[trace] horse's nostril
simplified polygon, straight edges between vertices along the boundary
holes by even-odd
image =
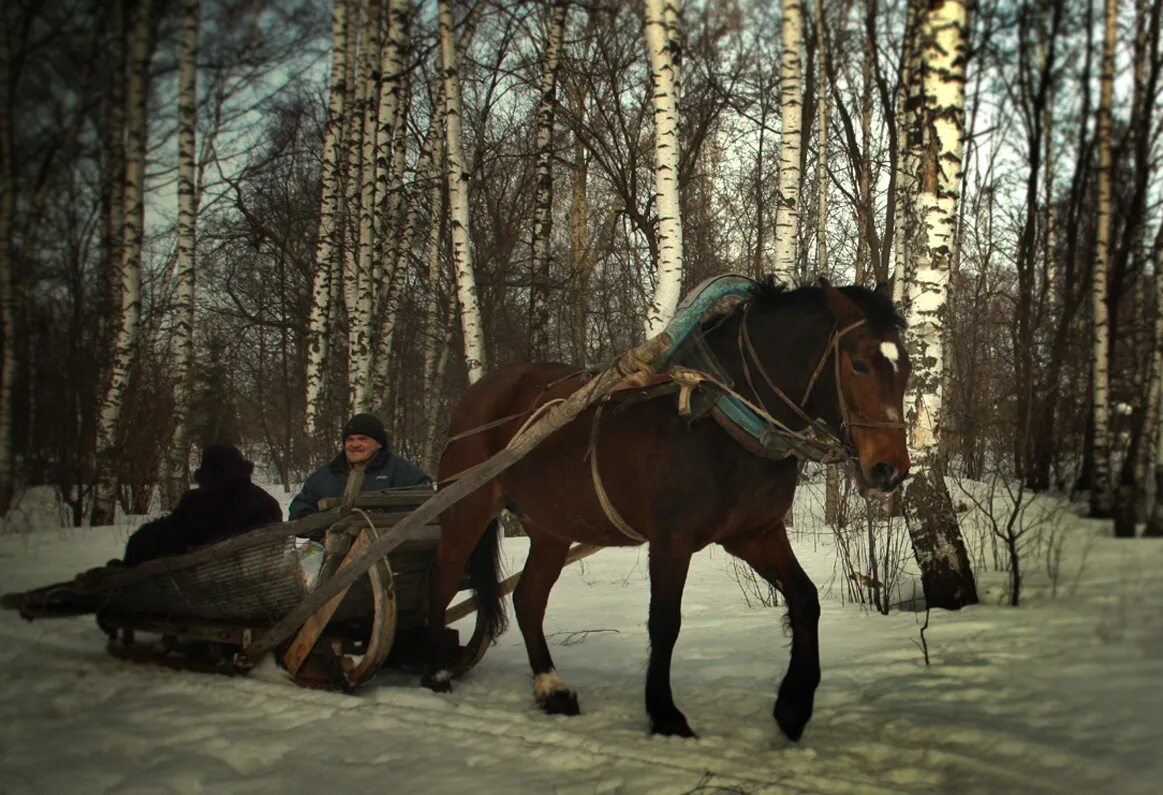
[[[872,478],[875,483],[886,487],[893,483],[895,475],[895,471],[893,467],[885,462],[877,462],[872,469]]]

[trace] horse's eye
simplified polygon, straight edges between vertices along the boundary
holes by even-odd
[[[852,364],[852,368],[856,373],[867,374],[870,372],[868,365],[864,361],[858,360],[853,360]]]

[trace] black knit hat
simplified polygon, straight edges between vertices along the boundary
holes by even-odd
[[[383,447],[387,447],[388,442],[386,430],[382,422],[375,416],[369,413],[359,413],[350,418],[343,428],[341,438],[343,440],[352,435],[363,435],[374,439]]]

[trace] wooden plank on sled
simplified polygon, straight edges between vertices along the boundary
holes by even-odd
[[[448,625],[476,611],[477,607],[475,598],[470,597],[455,605],[449,607],[445,613],[445,624]],[[605,548],[598,545],[582,544],[578,543],[572,546],[567,555],[564,565],[568,565],[589,556]],[[518,572],[505,579],[500,583],[499,592],[500,597],[510,594],[519,583],[522,573]]]
[[[379,491],[361,492],[354,502],[354,507],[369,511],[387,508],[396,508],[401,507],[414,508],[426,502],[437,493],[429,488],[411,488],[407,489],[390,489]],[[326,510],[342,504],[342,498],[324,498],[318,501],[319,509]]]

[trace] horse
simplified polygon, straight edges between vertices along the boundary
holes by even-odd
[[[578,697],[557,674],[542,628],[547,601],[574,541],[603,547],[649,543],[649,658],[644,697],[652,734],[695,737],[673,697],[670,679],[671,656],[680,630],[680,604],[692,554],[714,542],[745,562],[786,597],[792,634],[791,659],[773,707],[773,717],[786,737],[798,741],[811,716],[820,673],[817,640],[819,605],[816,587],[797,562],[783,524],[797,485],[797,459],[812,428],[826,428],[862,493],[891,493],[906,477],[910,466],[901,411],[910,364],[899,334],[904,325],[885,290],[820,284],[789,290],[769,278],[752,286],[734,308],[704,321],[670,360],[699,375],[687,393],[689,412],[675,409],[673,381],[616,394],[544,439],[530,454],[442,513],[436,564],[430,583],[428,655],[422,684],[442,693],[465,666],[443,639],[444,613],[467,569],[478,609],[474,639],[459,653],[477,655],[507,627],[499,585],[499,518],[505,508],[517,515],[529,539],[529,553],[512,600],[534,677],[534,699],[547,714],[579,714]],[[437,473],[444,482],[494,455],[549,402],[570,395],[590,377],[569,364],[515,363],[492,370],[467,390],[455,408]],[[764,433],[749,435],[724,418],[723,405],[705,398],[725,395],[763,420]],[[772,438],[787,440],[789,447],[769,444]]]

